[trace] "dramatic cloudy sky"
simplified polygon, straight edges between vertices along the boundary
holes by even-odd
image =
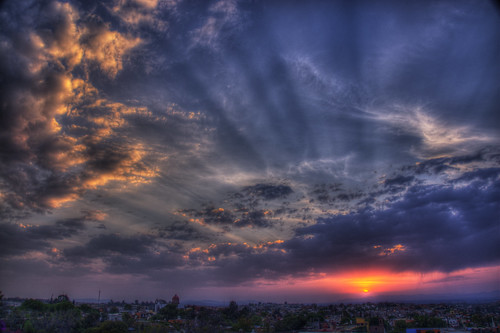
[[[355,297],[449,293],[472,294],[500,290],[500,13],[493,1],[395,1],[106,0],[84,1],[6,0],[0,8],[0,289],[6,296],[45,297],[67,292],[71,298],[98,297],[129,300],[167,298],[178,292],[182,299],[298,301],[336,301],[343,297]]]

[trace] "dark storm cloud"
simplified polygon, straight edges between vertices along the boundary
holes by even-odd
[[[43,237],[41,237],[35,233],[27,232],[21,229],[18,225],[12,224],[0,224],[0,237],[1,251],[0,252],[2,256],[8,256],[22,254],[28,251],[37,250],[42,250],[50,246],[49,242]]]
[[[125,237],[113,234],[103,234],[91,239],[88,243],[83,246],[79,246],[67,249],[64,251],[64,255],[68,258],[77,258],[76,261],[85,258],[95,258],[112,254],[114,253],[124,255],[136,255],[141,256],[145,254],[151,253],[151,248],[156,244],[153,238],[149,236]]]
[[[310,199],[312,200],[316,200],[320,202],[321,203],[327,203],[331,202],[335,200],[334,196],[340,191],[342,190],[342,185],[340,184],[318,184],[314,185],[313,189],[310,194],[314,199]]]
[[[500,262],[498,238],[499,231],[498,218],[500,211],[500,169],[488,171],[495,174],[493,183],[490,176],[485,178],[473,177],[476,181],[464,186],[411,185],[403,197],[398,196],[383,209],[366,208],[349,214],[320,218],[316,224],[297,229],[295,237],[289,240],[263,246],[260,251],[256,248],[239,244],[227,244],[210,248],[205,252],[199,251],[191,253],[190,258],[199,260],[214,256],[209,265],[218,269],[209,273],[214,278],[237,284],[257,278],[275,278],[287,276],[305,276],[309,274],[363,268],[381,268],[393,271],[406,271],[429,272],[433,271],[450,272],[466,268],[495,265]]]
[[[291,273],[286,270],[287,263],[282,260],[287,260],[280,248],[279,242],[269,242],[251,246],[247,244],[228,243],[213,244],[206,249],[196,248],[189,252],[189,263],[195,267],[202,265],[209,268],[202,271],[200,276],[203,280],[203,284],[210,285],[218,285],[217,281],[223,281],[228,285],[236,285],[244,283],[250,283],[257,278],[277,278],[289,275]],[[309,273],[296,272],[297,275],[306,275]],[[190,273],[189,269],[184,272],[180,271],[179,274]]]
[[[422,161],[413,166],[406,166],[402,167],[403,172],[404,170],[417,175],[422,174],[440,174],[446,171],[458,170],[460,166],[478,167],[483,170],[485,165],[496,165],[500,163],[500,151],[498,147],[492,146],[487,146],[483,148],[468,154],[460,154],[450,157],[434,158]]]
[[[241,217],[241,218],[236,221],[236,226],[241,227],[250,226],[255,227],[266,228],[264,227],[269,227],[273,224],[267,219],[266,218],[266,211],[258,210],[254,210],[248,212]]]
[[[83,274],[85,273],[77,268],[71,270],[67,270],[63,268],[52,265],[49,262],[37,259],[27,258],[0,258],[1,271],[2,273],[0,279],[4,285],[13,281],[18,281],[20,275],[24,277],[28,276],[32,276],[36,282],[32,283],[39,283],[40,279],[44,277],[49,277],[53,279],[62,276]]]
[[[179,211],[179,213],[186,215],[192,218],[194,222],[202,224],[217,225],[228,228],[232,226],[239,228],[246,227],[262,227],[260,228],[268,227],[272,225],[270,220],[266,218],[267,215],[271,215],[271,212],[264,210],[257,210],[252,208],[248,208],[243,205],[239,205],[239,207],[233,210],[222,208],[217,208],[213,205],[209,205],[200,210],[196,210],[192,209]]]
[[[124,273],[143,274],[153,280],[159,278],[161,272],[175,270],[179,276],[186,276],[186,280],[203,285],[239,285],[252,282],[256,279],[277,279],[287,277],[309,277],[322,272],[332,273],[361,267],[403,271],[429,272],[433,271],[450,272],[471,267],[491,266],[499,263],[498,226],[498,217],[500,213],[500,168],[485,168],[466,173],[445,185],[430,185],[418,184],[408,185],[405,194],[387,198],[385,206],[379,209],[368,207],[343,215],[319,218],[316,224],[297,228],[294,237],[288,240],[273,241],[252,245],[245,243],[216,243],[191,249],[173,244],[168,246],[162,241],[170,239],[193,240],[198,239],[190,224],[178,222],[163,228],[158,236],[143,235],[123,236],[114,234],[98,235],[83,245],[66,249],[61,252],[63,260],[78,265],[98,258],[105,263],[104,271],[119,274]],[[77,219],[60,220],[54,225],[63,230],[55,231],[41,230],[32,234],[33,246],[48,247],[41,238],[50,237],[57,238],[81,226]],[[208,220],[215,225],[231,224],[236,211],[231,213],[211,206],[203,210],[186,212]],[[340,188],[339,184],[329,186],[317,186],[318,189],[330,189],[335,194]],[[409,184],[405,181],[396,181],[392,184],[381,184],[382,188],[400,187],[400,183]],[[240,207],[238,214],[253,212]],[[263,217],[261,213],[257,213],[252,223]],[[193,269],[200,273],[189,277],[193,273]],[[450,163],[445,158],[441,163]]]
[[[408,177],[402,176],[397,176],[397,177],[386,179],[384,182],[384,186],[388,187],[400,185],[404,185],[408,184],[415,179],[414,178],[413,176],[406,176]]]
[[[86,229],[85,219],[76,218],[72,219],[61,220],[52,225],[34,226],[20,224],[4,223],[0,223],[0,255],[5,256],[18,255],[23,254],[29,251],[43,251],[48,249],[51,245],[50,241],[65,239],[79,234]]]
[[[89,229],[90,223],[94,223],[103,219],[103,213],[99,211],[83,211],[83,216],[56,220],[53,224],[34,225],[19,223],[0,223],[0,255],[6,257],[25,254],[30,251],[46,251],[52,247],[54,241],[62,240],[81,235]]]
[[[201,241],[207,241],[210,239],[206,232],[207,231],[203,232],[194,227],[192,224],[186,221],[177,221],[170,224],[164,226],[158,227],[158,236],[162,238],[169,239],[179,240],[184,241],[194,241],[192,240]]]
[[[190,218],[192,222],[202,224],[222,226],[228,232],[231,226],[237,228],[251,227],[262,228],[272,227],[273,223],[271,218],[281,216],[292,213],[284,204],[280,204],[276,209],[270,210],[267,206],[268,202],[280,199],[285,199],[290,196],[293,192],[292,188],[287,185],[277,184],[259,184],[243,187],[240,191],[227,193],[227,198],[224,202],[223,207],[217,207],[213,203],[205,204],[203,208],[198,210],[194,209],[189,209],[179,210],[179,213]]]
[[[130,237],[113,234],[102,234],[91,239],[90,241],[83,245],[65,249],[62,253],[63,259],[76,265],[89,263],[93,259],[102,259],[106,265],[104,271],[117,274],[123,273],[148,274],[153,270],[162,269],[172,269],[183,265],[182,254],[176,246],[166,248],[159,243],[155,237],[146,235],[130,236]]]
[[[85,225],[84,221],[81,219],[76,218],[72,219],[68,219],[56,222],[56,226],[59,227],[65,228],[71,232],[77,232],[86,228]]]
[[[206,224],[227,225],[231,225],[235,221],[235,217],[230,211],[226,211],[224,208],[217,208],[211,205],[210,205],[200,210],[182,210],[179,212],[197,218],[202,218],[201,222]]]
[[[104,260],[108,265],[105,270],[110,273],[119,274],[129,273],[136,274],[142,274],[149,275],[151,271],[158,270],[171,271],[184,266],[184,261],[181,255],[175,253],[163,252],[156,255],[150,255],[141,257],[119,256],[121,255],[105,257]]]
[[[375,191],[366,193],[370,199],[370,203],[374,203],[376,198],[383,194],[390,194],[395,195],[402,192],[409,186],[420,184],[424,184],[428,181],[428,177],[439,177],[442,186],[450,186],[454,184],[467,183],[476,179],[483,181],[494,181],[498,178],[499,150],[495,147],[487,147],[475,152],[469,154],[425,160],[414,165],[404,166],[394,172],[389,176],[385,176],[382,181],[383,187],[377,187]]]
[[[490,181],[495,182],[499,180],[499,178],[500,168],[486,168],[488,169],[483,169],[471,171],[465,173],[459,177],[453,180],[454,183],[458,183],[466,181],[475,181],[473,180],[482,181]]]
[[[284,198],[294,192],[290,186],[286,185],[261,184],[260,184],[255,185],[246,187],[242,190],[248,195],[259,197],[266,200],[272,200],[280,198]]]
[[[412,186],[402,198],[395,201],[385,210],[366,209],[346,215],[320,219],[316,225],[297,230],[297,236],[284,244],[284,248],[297,255],[294,259],[298,266],[305,265],[309,262],[311,267],[354,267],[358,265],[377,266],[397,270],[431,271],[436,270],[448,272],[466,267],[497,264],[500,259],[498,255],[498,228],[497,217],[500,212],[498,201],[500,194],[498,182],[493,184],[482,182],[462,187]],[[381,250],[394,248],[398,243],[404,247],[390,255],[380,255]]]

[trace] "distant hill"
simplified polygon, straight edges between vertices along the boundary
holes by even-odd
[[[382,302],[387,301],[391,302],[414,303],[459,303],[463,302],[470,303],[480,303],[485,302],[500,301],[500,290],[493,290],[495,291],[476,293],[452,294],[427,294],[405,295],[379,295],[371,297],[357,298],[347,298],[334,303],[354,303],[377,302]]]

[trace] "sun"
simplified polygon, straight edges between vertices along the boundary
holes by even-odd
[[[368,293],[370,291],[367,289],[363,289],[364,294],[365,293]]]

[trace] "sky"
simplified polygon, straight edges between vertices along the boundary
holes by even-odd
[[[325,302],[433,295],[475,296],[500,291],[500,10],[490,1],[389,1],[113,0],[87,1],[5,0],[0,6],[0,289],[5,296],[48,298],[65,293],[71,298],[93,298],[138,300],[170,299],[176,292],[182,300]]]

